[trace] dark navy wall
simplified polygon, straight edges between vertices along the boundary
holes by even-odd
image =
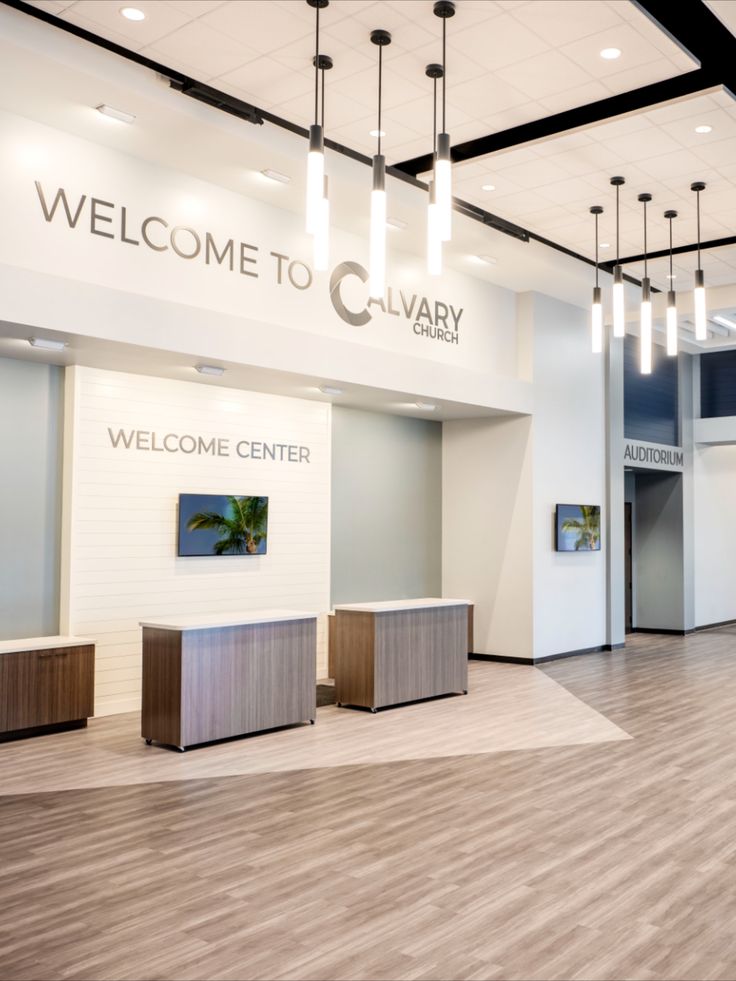
[[[701,383],[701,416],[706,418],[730,416],[736,416],[736,351],[727,351],[701,355],[700,361]]]
[[[639,338],[627,336],[624,343],[624,434],[626,438],[676,446],[679,442],[678,411],[678,358],[667,356],[659,345],[654,345],[653,360],[653,370],[651,375],[641,375],[639,369]]]

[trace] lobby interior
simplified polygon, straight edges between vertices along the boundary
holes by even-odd
[[[0,978],[4,981],[140,979],[730,979],[736,975],[734,938],[736,598],[736,105],[736,0],[253,0],[4,0],[0,6],[0,437],[0,821]]]

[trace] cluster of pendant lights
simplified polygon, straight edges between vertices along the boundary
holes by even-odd
[[[433,120],[433,171],[429,186],[429,199],[427,215],[427,269],[430,274],[439,275],[442,270],[442,245],[451,238],[452,212],[452,184],[450,138],[446,130],[446,21],[456,13],[453,0],[436,0],[433,13],[442,19],[442,64],[427,65],[426,74],[434,82]],[[316,18],[314,67],[315,72],[314,122],[310,127],[307,170],[306,231],[313,236],[314,266],[317,271],[327,270],[329,263],[329,213],[328,182],[325,172],[324,139],[325,74],[334,65],[330,57],[319,52],[319,12],[329,5],[329,0],[305,0],[315,10]],[[370,41],[378,47],[378,86],[377,151],[372,160],[372,185],[370,201],[369,277],[368,284],[370,297],[380,299],[384,297],[386,282],[386,242],[387,208],[385,177],[386,163],[382,148],[382,105],[383,49],[392,42],[389,31],[376,29],[371,32]],[[437,132],[437,81],[442,79],[441,118],[441,132]]]
[[[652,200],[652,194],[642,193],[637,196],[643,207],[644,273],[641,284],[642,292],[640,311],[640,370],[642,374],[652,374],[652,317],[651,282],[648,273],[647,206]],[[624,177],[613,177],[610,182],[616,189],[616,262],[614,268],[612,295],[612,332],[614,337],[624,338],[626,324],[623,268],[620,263],[619,242],[620,218],[620,189],[625,183]],[[706,189],[704,182],[694,182],[690,189],[697,194],[697,241],[698,263],[693,294],[695,333],[696,340],[705,340],[707,336],[707,313],[703,270],[701,266],[700,236],[700,192]],[[673,269],[673,240],[672,221],[679,216],[675,210],[666,210],[663,215],[669,222],[669,267],[666,318],[666,352],[668,356],[676,356],[678,352],[678,324]],[[591,316],[591,341],[593,353],[601,353],[603,349],[604,321],[601,289],[599,285],[598,224],[603,208],[597,204],[589,209],[595,220],[595,280]]]

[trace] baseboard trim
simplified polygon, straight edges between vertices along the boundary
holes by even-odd
[[[561,659],[599,653],[606,653],[625,648],[625,643],[611,645],[601,645],[589,648],[568,651],[536,658],[524,658],[501,655],[472,653],[468,655],[470,660],[476,660],[527,665],[534,666]]]
[[[656,634],[678,636],[685,636],[694,632],[693,628],[685,630],[686,629],[650,628],[635,627],[632,631],[632,633]]]
[[[82,719],[65,721],[66,722],[48,724],[0,733],[0,743],[9,742],[37,736],[49,735],[73,730],[86,728],[88,723],[87,717]]]
[[[706,631],[704,630],[716,629],[722,627],[736,625],[736,619],[731,619],[718,622],[696,626],[693,632]]]

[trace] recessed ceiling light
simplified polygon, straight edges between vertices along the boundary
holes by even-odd
[[[394,228],[404,230],[407,226],[407,222],[401,219],[393,217],[387,217],[386,224]]]
[[[726,327],[731,330],[736,330],[736,321],[730,319],[721,315],[714,315],[713,320],[721,325]]]
[[[486,183],[481,186],[481,190],[488,192],[494,191],[496,189],[495,185],[494,185],[490,183]]]
[[[343,389],[335,386],[327,385],[319,386],[319,391],[325,395],[338,396],[343,394]]]
[[[201,374],[215,376],[220,376],[224,374],[225,368],[221,366],[204,364],[196,364],[195,369]]]
[[[376,138],[380,137],[383,138],[386,136],[386,132],[382,130],[374,129],[368,132],[370,136]]]
[[[606,249],[610,248],[610,243],[608,242],[600,242],[598,246],[602,249]]]
[[[677,278],[677,274],[671,273],[673,274],[668,273],[665,277],[669,280],[673,280]]]
[[[29,343],[32,347],[44,350],[57,351],[63,350],[68,344],[64,341],[39,337],[32,337],[28,338]]]
[[[712,132],[712,126],[705,124],[701,125],[695,126],[695,133],[700,134],[706,134]]]
[[[437,404],[427,401],[421,400],[417,400],[415,404],[417,408],[427,411],[435,411],[437,407]]]
[[[600,51],[600,55],[603,59],[608,60],[614,60],[618,59],[621,55],[621,50],[615,47],[608,47],[610,48],[605,48]]]
[[[138,8],[129,6],[120,8],[120,15],[131,21],[139,22],[145,20],[146,14]]]
[[[130,124],[134,122],[136,117],[134,115],[105,104],[101,104],[96,107],[97,111],[103,115],[123,123]]]
[[[290,183],[291,178],[287,175],[272,169],[263,169],[260,173],[265,177],[273,181],[285,184]]]

